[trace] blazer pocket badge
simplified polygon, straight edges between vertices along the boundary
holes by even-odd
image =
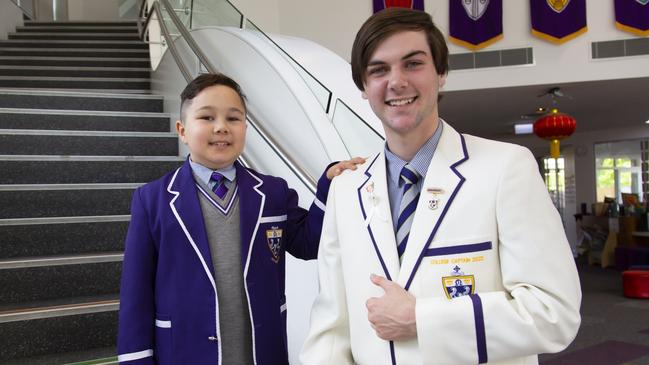
[[[283,230],[275,226],[268,230],[266,230],[267,243],[270,250],[272,256],[271,259],[276,264],[279,262],[280,258],[281,247]]]
[[[448,299],[456,298],[467,295],[474,294],[475,290],[475,280],[474,275],[465,275],[461,270],[459,266],[455,266],[452,271],[450,276],[442,277],[442,282],[444,289],[446,295]]]

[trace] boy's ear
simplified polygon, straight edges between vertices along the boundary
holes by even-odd
[[[180,120],[177,120],[176,123],[176,131],[178,135],[183,143],[187,144],[185,134],[185,128],[183,124]]]
[[[365,91],[362,91],[361,95],[363,99],[367,100],[368,99],[367,95]]]

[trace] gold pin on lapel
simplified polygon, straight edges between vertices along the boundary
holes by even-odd
[[[438,195],[444,194],[444,190],[440,188],[432,187],[428,187],[425,192],[432,194],[432,198],[428,201],[429,205],[429,209],[434,210],[435,210],[439,207],[440,199]]]

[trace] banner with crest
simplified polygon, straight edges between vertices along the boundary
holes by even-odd
[[[375,13],[386,8],[393,7],[401,7],[424,11],[424,0],[373,0],[373,8]]]
[[[449,0],[449,38],[452,42],[472,50],[478,50],[488,46],[503,38],[502,0]]]
[[[616,23],[616,28],[641,36],[649,36],[649,0],[615,0],[614,2]]]
[[[535,36],[554,43],[561,44],[587,32],[586,9],[586,0],[530,0],[532,32]]]

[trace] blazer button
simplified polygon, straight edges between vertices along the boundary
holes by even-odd
[[[208,339],[210,341],[217,341],[217,337],[213,336],[209,336]]]

